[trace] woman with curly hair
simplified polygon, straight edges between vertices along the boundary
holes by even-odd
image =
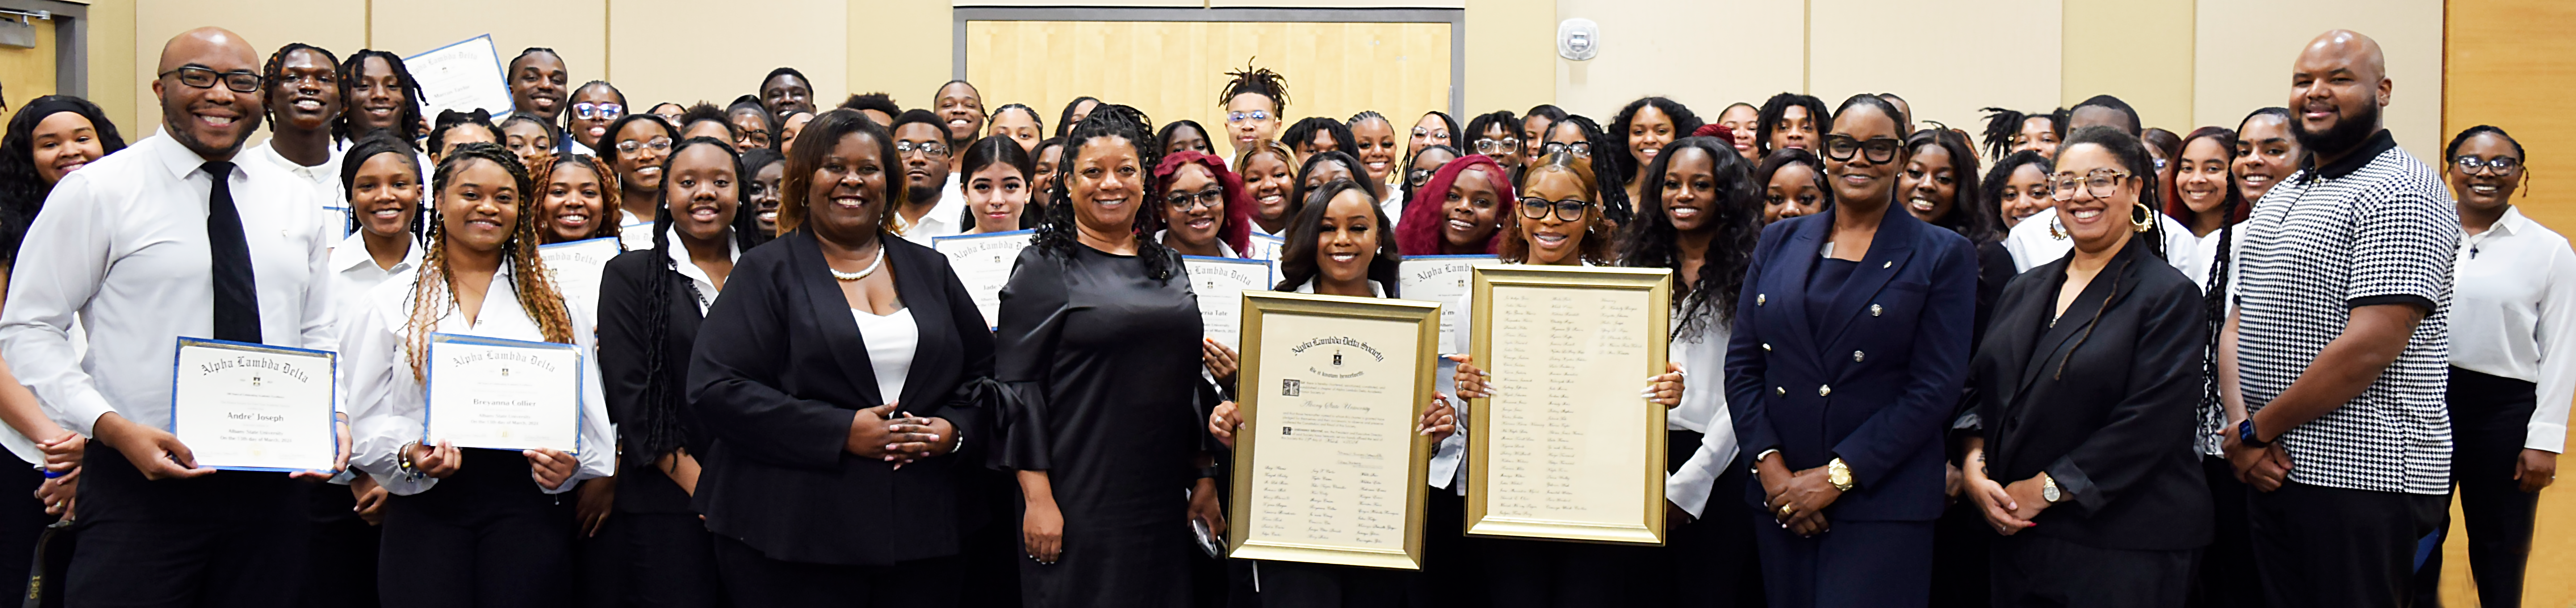
[[[1702,126],[1703,121],[1685,106],[1668,98],[1654,96],[1638,99],[1628,104],[1616,114],[1608,130],[1609,135],[1623,145],[1606,167],[1619,174],[1628,200],[1633,201],[1640,199],[1638,188],[1645,180],[1645,166],[1652,162],[1662,147],[1678,139],[1689,136]]]

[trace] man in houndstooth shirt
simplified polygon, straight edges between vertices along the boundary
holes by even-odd
[[[2398,148],[2379,120],[2392,91],[2378,43],[2358,32],[2327,31],[2307,45],[2295,65],[2290,106],[2294,134],[2311,155],[2296,174],[2259,200],[2239,239],[2237,305],[2222,337],[2221,381],[2232,410],[2243,412],[2223,446],[2239,477],[2259,491],[2248,498],[2251,544],[2268,603],[2274,606],[2401,606],[2410,600],[2414,547],[2441,522],[2449,485],[2451,430],[2445,402],[2450,261],[2460,232],[2448,195],[2435,170]]]

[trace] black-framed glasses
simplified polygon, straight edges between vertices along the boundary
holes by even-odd
[[[1553,154],[1563,151],[1578,157],[1589,158],[1591,154],[1591,145],[1587,142],[1553,142],[1542,145],[1542,154]]]
[[[231,91],[245,93],[258,92],[264,79],[260,74],[245,70],[239,70],[231,72],[217,72],[208,68],[193,66],[185,66],[159,74],[160,77],[166,77],[176,73],[180,82],[194,88],[212,88],[219,80]]]
[[[2114,195],[2122,182],[2133,177],[2126,172],[2110,169],[2096,169],[2089,172],[2081,179],[2071,174],[2062,173],[2051,178],[2051,199],[2059,201],[2072,200],[2079,185],[2096,199],[2106,199]]]
[[[945,157],[950,149],[944,144],[936,142],[920,142],[898,141],[894,144],[899,156],[916,151],[921,152],[924,156],[935,157]]]
[[[1413,187],[1418,187],[1422,186],[1435,174],[1435,170],[1421,169],[1415,169],[1407,171],[1406,178],[1406,182]]]
[[[1497,153],[1506,153],[1516,150],[1521,142],[1518,138],[1509,137],[1499,139],[1487,138],[1480,138],[1476,140],[1475,145],[1479,153],[1490,155]]]
[[[1272,117],[1268,111],[1251,111],[1249,112],[1229,112],[1227,122],[1232,123],[1237,123],[1249,120],[1256,121],[1261,121],[1268,120]]]
[[[1178,211],[1186,211],[1191,210],[1193,206],[1201,206],[1211,209],[1217,209],[1223,207],[1223,189],[1214,187],[1193,193],[1184,192],[1168,194],[1165,198],[1166,203]]]
[[[2482,159],[2473,155],[2463,155],[2452,159],[2452,164],[2465,174],[2475,174],[2483,171],[2489,174],[2499,176],[2509,176],[2518,170],[2519,160],[2508,156],[2499,156],[2488,159]]]
[[[590,120],[611,120],[624,116],[624,109],[621,104],[611,103],[580,102],[571,105],[575,118]]]
[[[647,148],[658,151],[668,151],[672,146],[672,140],[667,137],[656,137],[649,140],[626,140],[617,142],[614,147],[620,154],[632,154]]]
[[[1523,197],[1518,200],[1522,216],[1531,219],[1546,219],[1552,211],[1559,220],[1569,222],[1582,220],[1592,203],[1576,199],[1568,199],[1557,201],[1550,201],[1537,197]]]
[[[1886,137],[1874,137],[1867,140],[1861,140],[1845,135],[1834,134],[1826,136],[1823,151],[1826,157],[1835,161],[1850,161],[1857,155],[1873,163],[1891,163],[1903,146],[1902,140]]]

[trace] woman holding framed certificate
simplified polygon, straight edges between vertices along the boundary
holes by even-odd
[[[1974,319],[1978,264],[1972,245],[1960,234],[1925,223],[1894,206],[1898,172],[1907,162],[1898,109],[1880,97],[1862,94],[1843,102],[1821,147],[1836,204],[1818,214],[1785,219],[1767,226],[1747,270],[1727,352],[1726,398],[1742,454],[1750,455],[1757,483],[1747,488],[1745,500],[1768,511],[1752,518],[1770,606],[1785,608],[1820,606],[1924,606],[1930,593],[1934,521],[1945,509],[1943,431],[1958,402]]]
[[[385,507],[380,581],[385,606],[453,606],[509,601],[569,602],[573,577],[571,503],[559,499],[583,480],[611,475],[614,450],[596,369],[587,356],[594,331],[556,292],[536,252],[538,217],[530,179],[514,154],[496,143],[460,144],[440,165],[432,182],[435,198],[423,263],[416,273],[385,282],[370,293],[370,306],[343,337],[355,439],[351,464],[370,474],[392,494]]]
[[[1001,297],[997,373],[1016,401],[1005,417],[997,465],[1017,472],[1025,505],[1021,517],[1026,561],[1021,563],[1022,589],[1036,607],[1120,606],[1178,607],[1190,600],[1189,562],[1193,519],[1216,536],[1225,532],[1203,426],[1214,392],[1199,378],[1201,315],[1179,255],[1147,237],[1156,223],[1151,173],[1158,156],[1147,119],[1132,107],[1103,104],[1071,131],[1056,187],[1059,204],[1051,207]]]
[[[624,253],[607,262],[600,281],[598,357],[611,419],[619,425],[619,475],[612,478],[614,518],[585,504],[579,525],[584,536],[597,536],[605,526],[616,529],[624,547],[603,553],[616,556],[620,576],[605,591],[631,597],[652,597],[672,606],[716,606],[720,602],[711,534],[691,504],[711,439],[684,400],[688,359],[706,309],[715,301],[742,252],[764,240],[745,207],[744,181],[732,144],[701,137],[681,142],[664,161],[663,205],[656,214],[652,249]]]
[[[712,438],[694,500],[715,536],[715,567],[734,606],[845,605],[862,594],[878,605],[953,605],[966,576],[961,538],[984,513],[965,483],[974,461],[950,456],[962,447],[981,445],[983,413],[958,389],[988,375],[993,351],[986,323],[941,254],[887,232],[903,193],[894,136],[854,109],[822,112],[799,133],[783,179],[778,240],[742,254],[722,297],[707,309],[690,362],[687,399]]]
[[[1632,583],[1635,576],[1665,571],[1659,548],[1495,537],[1480,538],[1478,555],[1484,581],[1485,605],[1534,608],[1609,605],[1665,605],[1669,588]],[[1560,148],[1532,162],[1518,185],[1521,196],[1514,207],[1516,211],[1498,253],[1506,264],[1557,266],[1593,266],[1606,264],[1611,254],[1612,231],[1599,198],[1603,193],[1586,157]],[[1459,398],[1474,399],[1492,397],[1494,380],[1467,355],[1456,355],[1455,381]],[[1639,396],[1668,408],[1679,404],[1683,376],[1676,368],[1649,379]]]

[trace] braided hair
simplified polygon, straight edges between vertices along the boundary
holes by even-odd
[[[500,144],[469,141],[441,159],[433,179],[433,191],[443,197],[457,172],[471,162],[490,162],[509,172],[520,195],[514,202],[519,208],[511,233],[501,246],[501,264],[515,287],[518,304],[538,326],[545,342],[573,344],[574,332],[570,311],[537,253],[537,214],[530,210],[531,178],[516,155]],[[433,203],[427,225],[427,247],[409,296],[411,308],[407,325],[406,354],[417,381],[425,382],[430,335],[438,321],[460,306],[450,284],[452,273],[448,266],[442,209]]]
[[[46,118],[68,106],[69,111],[80,114],[91,122],[101,147],[102,157],[123,150],[127,144],[101,108],[86,100],[68,95],[48,95],[32,100],[21,108],[8,120],[6,135],[0,138],[0,265],[14,264],[16,253],[27,229],[42,209],[53,185],[44,181],[36,169],[33,158],[34,130]]]
[[[2051,130],[2063,136],[2062,127],[2066,123],[2067,109],[2059,108],[2045,114],[2030,114],[2015,110],[1998,107],[1987,107],[1980,110],[1987,113],[1986,124],[1981,135],[1988,156],[2000,159],[2009,155],[2016,146],[2012,139],[2019,135],[2023,124],[2030,118],[2045,118],[2051,122]]]
[[[1599,185],[1603,213],[1614,225],[1623,226],[1634,221],[1633,202],[1627,195],[1626,188],[1634,171],[1630,167],[1634,162],[1625,152],[1625,128],[1614,132],[1605,130],[1590,117],[1579,115],[1569,115],[1551,126],[1550,130],[1571,126],[1576,129],[1592,152],[1589,159]],[[1544,140],[1548,134],[1542,133]]]
[[[308,50],[320,54],[324,59],[323,65],[334,69],[334,86],[340,90],[344,115],[349,104],[345,86],[339,85],[338,81],[348,78],[347,70],[339,66],[340,60],[336,55],[326,49],[295,41],[280,48],[269,56],[262,68],[262,90],[266,94],[268,89],[284,82],[282,71],[285,57],[297,51]],[[262,111],[265,119],[274,127],[276,119],[268,104],[262,103]],[[338,117],[333,117],[335,125]]]
[[[685,405],[678,388],[673,386],[664,370],[672,368],[672,349],[666,348],[671,327],[670,306],[674,291],[667,286],[675,282],[681,285],[693,302],[706,301],[706,295],[680,273],[674,255],[658,255],[662,263],[652,283],[658,286],[645,292],[643,335],[646,385],[642,394],[642,420],[628,422],[644,426],[643,461],[656,461],[682,447],[685,432],[680,412]],[[677,143],[663,161],[663,204],[656,209],[652,238],[654,251],[671,253],[669,236],[676,221],[669,208],[676,198],[671,192],[676,161],[686,150],[701,146],[719,149],[726,157],[725,168],[738,171],[741,156],[732,143],[699,136]],[[745,251],[761,244],[763,232],[756,227],[755,214],[747,212],[748,200],[741,185],[747,179],[737,174],[733,189],[735,207],[726,229],[735,246]]]
[[[344,154],[340,167],[340,181],[345,199],[355,199],[355,179],[364,164],[378,155],[391,154],[411,170],[410,176],[416,185],[423,182],[417,152],[409,141],[401,140],[393,134],[379,130],[359,139]],[[424,229],[424,214],[416,205],[408,230],[416,242],[420,240]],[[345,214],[345,231],[356,232],[362,229],[359,222],[357,205],[352,200]]]
[[[351,139],[365,135],[361,133],[351,133],[350,117],[356,110],[354,82],[364,74],[364,63],[369,59],[383,60],[399,82],[404,98],[397,115],[395,128],[406,141],[418,141],[422,136],[423,115],[420,106],[423,99],[422,89],[407,68],[401,57],[386,51],[369,49],[355,53],[340,64],[340,92],[345,106],[342,115],[332,122],[332,134],[335,139]]]
[[[1222,107],[1238,96],[1246,94],[1258,94],[1268,98],[1273,104],[1272,112],[1275,116],[1284,115],[1290,100],[1285,77],[1267,68],[1254,67],[1248,58],[1246,68],[1225,73],[1231,78],[1221,91],[1217,104]]]
[[[1636,220],[1618,246],[1620,266],[1671,269],[1678,279],[1684,262],[1677,241],[1685,236],[1672,225],[1665,202],[1666,177],[1674,156],[1683,149],[1695,149],[1707,153],[1714,182],[1706,257],[1695,282],[1675,285],[1682,289],[1682,297],[1672,301],[1675,310],[1684,312],[1684,321],[1671,328],[1673,338],[1695,335],[1709,324],[1731,322],[1750,256],[1759,238],[1763,187],[1753,182],[1751,163],[1735,151],[1731,140],[1702,136],[1677,139],[1647,165]]]
[[[1033,237],[1032,245],[1044,253],[1070,258],[1079,245],[1073,199],[1068,192],[1075,162],[1083,148],[1095,145],[1094,141],[1113,137],[1124,138],[1140,160],[1135,187],[1138,200],[1150,200],[1157,189],[1149,171],[1160,163],[1161,151],[1152,145],[1153,127],[1149,117],[1133,107],[1116,104],[1102,104],[1071,130],[1049,194],[1051,200]],[[1156,239],[1141,237],[1160,229],[1161,215],[1141,207],[1135,213],[1131,229],[1137,237],[1138,256],[1145,266],[1148,278],[1166,281],[1176,274],[1176,256]],[[1109,145],[1104,140],[1096,145]]]

